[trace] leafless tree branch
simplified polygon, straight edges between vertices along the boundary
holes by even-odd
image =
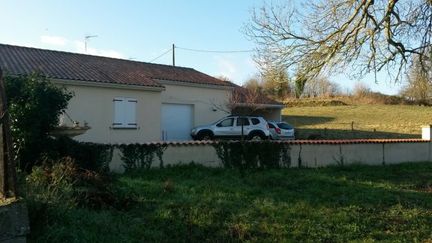
[[[320,73],[325,71],[329,72],[346,70],[347,67],[359,76],[372,72],[376,73],[385,70],[393,77],[395,81],[400,81],[402,75],[413,62],[413,57],[417,55],[421,63],[431,49],[432,27],[432,0],[426,0],[318,0],[316,1],[306,1],[301,5],[297,2],[290,4],[276,5],[268,4],[253,12],[251,22],[245,27],[245,32],[258,46],[255,59],[261,66],[276,65],[283,65],[288,69],[301,70],[306,78],[315,77]]]

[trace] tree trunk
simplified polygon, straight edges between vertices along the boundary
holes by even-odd
[[[9,114],[7,108],[7,101],[6,96],[5,87],[1,70],[0,71],[0,199],[10,198],[14,198],[17,196],[16,189],[16,177],[15,164],[13,155],[12,144],[12,139],[10,131],[10,125]]]

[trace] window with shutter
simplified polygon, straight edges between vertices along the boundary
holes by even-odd
[[[136,109],[137,101],[136,99],[128,98],[116,98],[113,100],[114,104],[114,116],[113,127],[116,128],[135,128],[137,127],[136,116]]]

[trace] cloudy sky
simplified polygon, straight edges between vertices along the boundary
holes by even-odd
[[[257,73],[257,69],[252,59],[253,52],[236,52],[228,53],[191,51],[186,49],[218,51],[245,51],[254,49],[254,43],[246,38],[242,31],[243,26],[248,22],[253,8],[261,6],[264,0],[225,0],[211,1],[193,0],[159,1],[129,0],[120,1],[110,0],[0,0],[1,11],[0,18],[0,43],[99,55],[148,62],[152,61],[163,64],[172,64],[171,45],[176,44],[176,65],[190,67],[214,76],[226,76],[239,85]],[[372,75],[361,80],[374,90],[393,95],[399,91],[400,84],[395,85],[388,81],[384,75],[379,76],[380,81],[376,84]],[[350,80],[344,73],[329,78],[341,85],[344,90],[352,88],[356,80]],[[87,52],[85,48],[85,36],[97,36],[87,40]]]

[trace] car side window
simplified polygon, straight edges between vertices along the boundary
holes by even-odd
[[[230,118],[226,119],[217,124],[218,127],[229,127],[233,126],[234,120],[234,118]]]
[[[249,118],[237,118],[237,124],[235,125],[239,126],[243,126],[241,125],[245,126],[249,126],[250,124],[249,120],[247,119]]]
[[[260,123],[259,119],[256,118],[252,118],[251,121],[253,125],[256,125]]]
[[[269,123],[268,122],[269,128],[275,129],[275,126],[273,124]]]

